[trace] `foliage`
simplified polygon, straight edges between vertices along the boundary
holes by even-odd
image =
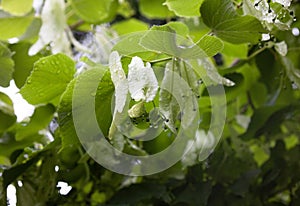
[[[0,206],[7,203],[6,190],[11,183],[16,187],[17,205],[213,205],[286,205],[295,206],[300,204],[300,63],[299,22],[297,18],[300,14],[300,1],[283,0],[186,0],[104,0],[100,1],[84,0],[45,0],[42,5],[35,1],[1,0],[0,5],[0,86],[8,87],[11,80],[15,82],[25,100],[35,106],[34,115],[18,122],[11,99],[4,93],[0,93]],[[83,147],[75,130],[73,97],[77,83],[90,87],[95,79],[99,79],[97,89],[88,95],[93,97],[97,122],[107,140],[115,147],[126,153],[140,156],[158,153],[174,142],[180,126],[189,128],[195,137],[195,142],[182,160],[163,172],[146,176],[128,176],[112,172],[96,162]],[[219,115],[227,113],[222,138],[215,149],[213,145],[218,140],[210,130],[213,107],[209,91],[221,85],[225,86],[226,110],[219,110]],[[163,85],[172,85],[179,94],[183,91],[170,70],[185,81],[191,90],[187,96],[188,118],[180,112],[182,106]],[[158,123],[163,131],[154,139],[147,141],[127,138],[118,131],[128,129],[128,134],[135,134],[146,128],[154,126]],[[66,195],[59,193],[58,182],[67,182],[73,189]],[[138,129],[115,125],[127,120]],[[195,124],[193,111],[199,111],[200,121]],[[92,119],[88,113],[81,118],[88,123]],[[110,112],[115,101],[118,112]],[[126,120],[119,114],[123,111],[129,115]],[[182,147],[186,148],[191,142],[188,138]],[[152,112],[155,106],[159,108],[160,113]],[[157,117],[157,122],[152,122],[149,117]],[[78,95],[86,96],[84,88]],[[189,105],[189,99],[198,103]],[[182,59],[196,60],[188,63]],[[133,172],[139,167],[131,167]],[[84,97],[80,103],[85,105]]]

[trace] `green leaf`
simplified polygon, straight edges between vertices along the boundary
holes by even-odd
[[[77,78],[71,81],[67,87],[61,98],[60,103],[59,102],[57,113],[58,111],[58,121],[59,125],[60,133],[59,133],[62,139],[62,147],[63,149],[69,146],[75,145],[79,145],[80,143],[75,130],[73,121],[72,110],[72,98],[73,94],[74,86],[76,82]]]
[[[74,62],[70,58],[63,54],[58,54],[42,58],[34,64],[34,68],[31,74],[28,78],[25,85],[21,88],[20,92],[25,99],[31,104],[36,105],[34,104],[53,103],[57,103],[59,98],[66,88],[68,84],[73,78],[75,71],[75,66]]]
[[[162,26],[164,27],[169,27],[176,32],[176,34],[180,35],[184,37],[187,37],[189,33],[189,27],[185,24],[181,22],[176,21],[173,21],[169,22],[166,24]]]
[[[98,124],[101,129],[101,130],[105,136],[107,136],[111,124],[112,118],[112,112],[111,107],[112,103],[111,103],[113,95],[114,95],[114,87],[109,72],[106,72],[103,77],[99,83],[96,94],[95,103],[96,109],[95,107]]]
[[[208,56],[210,57],[215,55],[223,50],[224,45],[223,40],[222,42],[219,38],[212,36],[206,35],[201,38],[197,44],[202,50],[204,50],[207,55]]]
[[[1,5],[4,11],[6,11],[14,15],[22,16],[31,11],[32,7],[33,0],[2,0]]]
[[[35,157],[24,163],[16,166],[4,171],[3,176],[3,180],[4,188],[5,188],[17,178],[24,172],[32,165],[38,161],[39,160],[38,156],[35,156]]]
[[[15,53],[12,57],[12,58],[15,63],[15,70],[13,74],[13,77],[17,87],[20,88],[25,84],[27,78],[30,74],[33,69],[34,62],[36,62],[41,56],[40,54],[32,56],[28,56],[28,51],[31,45],[29,43],[21,42],[22,43],[15,44],[10,46],[11,51]]]
[[[258,145],[252,145],[250,148],[253,153],[255,161],[256,161],[259,166],[260,166],[265,162],[268,160],[269,156],[263,148]]]
[[[1,92],[0,93],[0,134],[6,130],[15,123],[16,119],[16,117],[14,113],[13,104],[10,98],[5,94]]]
[[[112,49],[114,52],[114,50],[119,52],[121,56],[122,55],[128,55],[132,56],[136,53],[141,52],[147,52],[148,50],[140,45],[139,42],[141,38],[142,37],[144,36],[146,32],[144,31],[139,31],[141,32],[136,32],[127,34],[121,37],[121,39],[116,43]]]
[[[73,92],[75,83],[86,81],[85,85],[89,86],[88,85],[88,80],[96,74],[99,74],[99,69],[92,69],[80,75],[69,84],[61,99],[58,109],[59,122],[60,128],[60,133],[62,137],[62,142],[63,148],[67,147],[71,145],[75,145],[79,144],[79,140],[76,133],[74,126],[72,113],[72,109],[77,109],[73,108],[72,104]],[[108,131],[110,126],[112,117],[111,112],[111,99],[113,95],[114,88],[112,82],[110,78],[110,73],[106,72],[100,82],[96,93],[90,95],[95,96],[96,115],[98,123],[104,135],[108,135]],[[83,88],[81,92],[86,92]]]
[[[118,191],[116,195],[112,198],[111,203],[116,205],[120,204],[137,205],[141,200],[155,198],[153,197],[161,198],[161,197],[165,192],[166,194],[166,188],[164,185],[151,183],[145,183],[147,182],[139,184],[134,184],[128,187],[122,189]],[[136,195],[131,195],[131,194],[135,194]]]
[[[13,133],[4,133],[2,137],[1,136],[0,149],[0,155],[8,157],[10,157],[13,152],[17,150],[22,150],[27,147],[33,146],[34,142],[41,142],[42,138],[44,138],[44,136],[38,134],[29,138],[25,139],[21,141],[16,141]]]
[[[0,18],[0,40],[6,40],[11,38],[18,37],[25,33],[26,30],[28,26],[29,26],[33,19],[33,16],[27,16],[25,17],[16,17]]]
[[[214,34],[215,34],[222,39],[231,43],[238,44],[250,42],[248,43],[257,43],[261,38],[261,33],[266,32],[259,20],[252,16],[242,16],[238,15],[233,6],[232,2],[229,0],[205,0],[202,5],[200,11],[203,18],[204,23],[213,30]]]
[[[223,42],[224,44],[224,49],[222,50],[222,54],[226,54],[224,55],[229,56],[243,59],[247,58],[248,52],[248,45],[246,44],[232,44],[228,42]]]
[[[178,103],[172,93],[164,89],[160,89],[159,98],[159,105],[160,111],[167,120],[167,122],[165,122],[166,125],[175,135],[177,132],[175,123],[178,116],[179,111],[180,113],[180,108]],[[162,81],[162,85],[171,84],[169,85],[175,84],[172,74],[173,73],[169,72],[174,70],[176,66],[172,63],[168,63],[166,66],[165,73],[164,77]]]
[[[173,29],[168,26],[153,26],[140,40],[139,44],[151,51],[159,53],[164,53],[168,55],[186,59],[200,58],[207,57],[206,53],[191,41],[181,36],[176,34]]]
[[[42,25],[42,20],[39,18],[34,18],[30,24],[27,28],[27,29],[24,34],[17,38],[21,41],[19,42],[24,41],[31,43],[35,42],[37,37],[38,37],[39,32]]]
[[[141,21],[134,18],[131,18],[131,19],[118,22],[114,24],[113,23],[112,29],[116,30],[119,35],[122,35],[134,32],[146,30],[148,29],[148,25],[145,23]]]
[[[111,12],[113,12],[112,9],[116,9],[115,3],[116,4],[117,4],[117,0],[103,0],[99,1],[91,0],[71,0],[71,4],[78,16],[79,16],[84,20],[90,23],[98,23],[105,20],[105,19],[109,17]]]
[[[272,115],[276,112],[283,108],[283,106],[275,105],[277,106],[264,106],[259,108],[255,110],[253,116],[251,117],[251,121],[248,127],[247,131],[243,136],[242,134],[242,138],[249,139],[254,138],[258,138],[259,132],[259,131],[265,124]]]
[[[203,0],[186,0],[183,4],[182,0],[165,0],[167,1],[163,4],[167,6],[169,10],[173,11],[177,16],[183,17],[187,17],[200,16],[200,12],[199,12],[201,4],[203,3]]]
[[[290,80],[296,84],[299,89],[300,87],[300,70],[299,68],[295,68],[294,64],[288,57],[280,56],[282,55],[277,55],[281,62],[286,72],[286,73]]]
[[[32,115],[28,124],[24,125],[19,125],[21,126],[17,128],[15,137],[16,141],[19,141],[29,137],[37,133],[41,130],[46,128],[49,124],[53,117],[54,111],[55,113],[55,108],[53,105],[49,104],[48,105],[42,106],[36,108],[33,115]]]
[[[150,19],[160,19],[169,18],[175,15],[174,14],[174,13],[169,10],[168,10],[167,6],[164,6],[163,4],[165,0],[150,0],[152,1],[146,0],[140,0],[139,3],[139,10],[143,16],[144,16]]]
[[[11,51],[2,43],[0,41],[0,63],[1,61],[0,68],[0,86],[7,87],[8,87],[14,71],[14,62],[11,57],[12,55]]]

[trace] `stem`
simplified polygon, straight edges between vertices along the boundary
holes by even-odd
[[[249,91],[247,91],[247,96],[248,102],[252,109],[255,110],[256,109],[254,105]]]
[[[247,61],[253,58],[257,55],[264,51],[267,47],[263,47],[254,52],[246,59]]]
[[[172,60],[173,57],[168,57],[160,59],[150,61],[150,63],[157,63],[167,61]]]
[[[70,25],[70,29],[73,30],[77,28],[85,23],[83,20],[80,20],[74,23],[75,24]]]

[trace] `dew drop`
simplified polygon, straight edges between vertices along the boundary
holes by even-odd
[[[297,29],[296,27],[292,29],[292,34],[295,36],[299,36],[300,32],[298,28]]]
[[[96,96],[96,92],[92,92],[91,95],[91,96],[95,97]]]
[[[203,84],[203,80],[202,79],[198,79],[200,80],[197,80],[197,84],[199,85]]]
[[[134,161],[135,166],[136,165],[140,165],[141,164],[141,160],[137,159]]]

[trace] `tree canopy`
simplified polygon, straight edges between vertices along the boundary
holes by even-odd
[[[14,108],[14,103],[7,94],[0,92],[0,205],[7,205],[7,187],[12,184],[16,189],[17,205],[175,205],[216,206],[220,205],[295,206],[300,204],[300,51],[300,24],[297,18],[300,14],[300,2],[295,0],[83,0],[0,0],[0,87],[7,87],[14,82],[23,98],[35,108],[30,117],[18,121]],[[73,188],[65,194],[61,190],[62,182]]]

